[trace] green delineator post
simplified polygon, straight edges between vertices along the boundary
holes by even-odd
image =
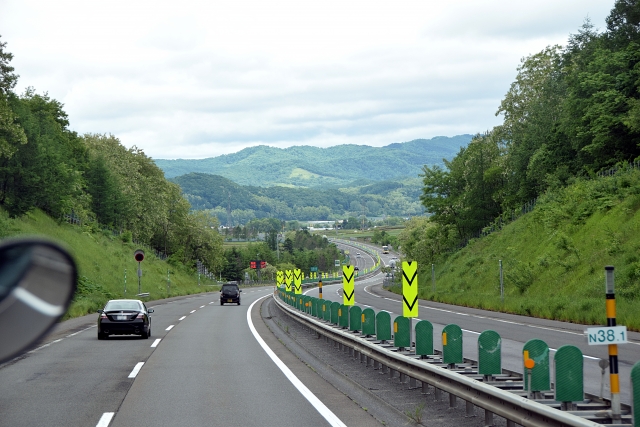
[[[633,409],[633,427],[640,427],[640,362],[637,362],[633,367],[631,371],[631,377],[632,395],[631,397]]]
[[[555,400],[561,402],[580,402],[584,400],[583,371],[583,355],[579,348],[569,345],[562,345],[556,352],[554,356],[555,376]]]
[[[462,346],[463,342],[461,329],[458,325],[452,324],[444,326],[442,333],[443,363],[451,365],[463,362],[463,355]]]
[[[323,300],[322,301],[322,308],[324,319],[324,320],[329,321],[331,321],[331,301]]]
[[[395,318],[393,323],[394,327],[394,346],[400,348],[409,348],[411,343],[410,342],[410,330],[411,320],[407,317],[399,316]]]
[[[362,328],[362,320],[361,316],[362,314],[362,310],[360,306],[354,305],[349,310],[349,331],[360,331]]]
[[[501,364],[501,338],[499,334],[491,329],[480,333],[478,340],[478,373],[487,376],[497,375],[502,373]]]
[[[338,325],[339,321],[339,309],[341,305],[339,302],[333,302],[330,307],[331,314],[330,315],[330,322],[333,324]]]
[[[362,311],[362,334],[366,336],[370,336],[375,334],[375,312],[372,308],[367,308]]]
[[[339,307],[339,315],[338,313],[339,321],[339,326],[343,328],[348,329],[349,324],[348,326],[349,319],[348,315],[349,311],[349,306],[342,304]]]
[[[416,355],[425,356],[432,355],[434,354],[433,337],[433,325],[428,320],[422,320],[417,323],[415,330]]]
[[[376,339],[380,341],[387,341],[391,340],[391,322],[390,313],[383,311],[379,311],[376,316]]]
[[[530,390],[533,392],[547,391],[551,389],[550,384],[550,379],[549,350],[548,346],[544,341],[537,339],[532,339],[525,343],[523,350],[523,364],[526,359],[531,359],[535,362],[535,366],[531,370],[531,386]],[[529,391],[528,376],[524,375],[524,389]],[[527,370],[523,368],[523,373]]]

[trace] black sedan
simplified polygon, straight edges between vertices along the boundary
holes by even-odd
[[[106,339],[110,335],[128,335],[132,334],[139,335],[143,338],[149,338],[151,334],[150,318],[149,314],[153,313],[154,309],[148,309],[142,301],[138,300],[124,299],[120,300],[112,300],[108,301],[104,308],[98,311],[99,315],[97,333],[98,339]]]

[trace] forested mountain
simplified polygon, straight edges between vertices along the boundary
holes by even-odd
[[[181,159],[175,160],[155,159],[156,164],[165,172],[166,177],[171,178],[194,172],[220,175],[240,184],[262,187],[283,186],[310,187],[344,186],[360,179],[375,181],[386,181],[417,177],[424,165],[441,165],[444,158],[450,159],[458,152],[459,148],[467,145],[471,139],[472,135],[460,135],[452,137],[436,137],[428,140],[422,139],[401,143],[396,143],[383,147],[374,147],[363,145],[342,145],[326,148],[307,146],[296,146],[283,149],[266,146],[249,147],[233,154],[204,159],[192,160]]]
[[[362,180],[341,188],[314,189],[310,188],[293,188],[278,186],[268,187],[244,186],[218,175],[191,173],[170,179],[182,188],[183,193],[194,209],[206,210],[210,213],[216,215],[222,224],[227,224],[227,207],[231,208],[233,225],[244,224],[253,219],[270,217],[285,220],[322,220],[343,218],[360,215],[364,212],[367,216],[403,216],[421,214],[422,210],[419,201],[421,185],[418,177],[400,182],[388,181],[371,183]]]

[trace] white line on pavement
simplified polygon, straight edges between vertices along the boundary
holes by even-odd
[[[199,308],[204,308],[206,306],[204,305],[203,305]]]
[[[138,363],[137,363],[129,375],[128,378],[135,378],[144,364],[144,362],[140,362]]]
[[[105,412],[100,419],[96,427],[108,427],[111,421],[115,414],[114,412]]]
[[[194,313],[196,310],[195,309],[191,311],[190,314]]]
[[[160,338],[159,338],[155,340],[153,344],[151,344],[151,348],[153,348],[157,347],[161,340]]]
[[[298,390],[328,422],[331,426],[346,427],[346,425],[321,401],[298,379],[295,375],[277,356],[264,341],[260,336],[255,328],[251,319],[251,311],[254,305],[263,298],[269,295],[265,295],[252,303],[247,311],[247,322],[252,333],[257,341],[267,354],[290,381]]]
[[[178,319],[180,321],[185,319],[186,317],[187,316],[182,316],[182,317]]]
[[[175,325],[170,325],[170,326],[166,328],[166,331],[170,331]]]

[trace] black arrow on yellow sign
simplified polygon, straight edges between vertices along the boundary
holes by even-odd
[[[418,266],[417,262],[402,262],[403,278],[403,317],[418,317],[418,279],[417,274]]]
[[[355,291],[356,290],[352,290],[351,294],[349,294],[343,289],[344,296],[346,297],[348,301],[351,301],[352,297],[353,298]]]

